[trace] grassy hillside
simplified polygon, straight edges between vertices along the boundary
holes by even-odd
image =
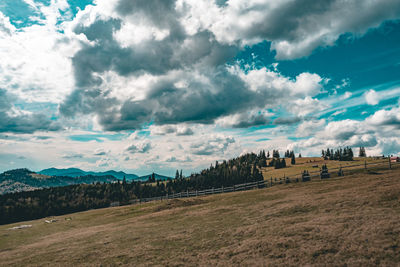
[[[262,171],[264,178],[267,179],[271,177],[275,177],[292,176],[298,175],[305,170],[312,172],[319,171],[322,165],[326,164],[329,169],[344,167],[344,171],[349,170],[348,166],[358,165],[366,163],[368,164],[381,162],[386,164],[388,164],[388,159],[378,159],[371,157],[361,158],[355,157],[353,161],[324,160],[323,158],[319,157],[307,157],[303,158],[296,158],[296,164],[291,166],[291,159],[287,158],[285,159],[287,167],[280,169],[275,169],[272,167],[263,168]]]
[[[265,265],[354,265],[363,266],[380,264],[394,266],[400,262],[400,170],[359,173],[341,178],[277,186],[270,188],[202,197],[95,210],[57,217],[57,222],[48,224],[41,220],[0,226],[0,265],[8,266],[33,265],[63,265],[84,264],[95,265],[124,264],[147,265]],[[21,224],[29,224],[33,227],[17,230],[8,229]]]

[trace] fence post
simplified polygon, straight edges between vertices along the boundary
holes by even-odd
[[[224,186],[222,186],[222,193],[224,193]]]
[[[196,196],[198,196],[198,190],[196,190]]]
[[[366,170],[367,168],[367,163],[365,159],[364,166]]]
[[[235,191],[235,185],[233,185],[233,191]]]
[[[214,187],[212,187],[212,194],[214,194]]]
[[[388,156],[389,162],[389,169],[391,169],[391,160],[390,155]]]

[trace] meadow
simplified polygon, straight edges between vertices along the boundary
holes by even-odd
[[[223,266],[308,265],[333,265],[366,266],[381,265],[396,266],[400,261],[400,168],[390,170],[365,170],[343,177],[300,183],[283,184],[268,188],[200,197],[153,202],[142,204],[93,210],[61,216],[0,226],[0,266],[40,265],[93,265],[178,266],[219,265]],[[22,224],[33,227],[15,230],[9,229]],[[51,224],[44,221],[51,219],[57,220]]]

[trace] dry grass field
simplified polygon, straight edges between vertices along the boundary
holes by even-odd
[[[388,165],[388,159],[378,159],[371,157],[367,157],[363,158],[355,157],[353,161],[347,161],[325,160],[320,157],[307,157],[303,158],[296,158],[296,164],[291,166],[291,158],[286,158],[285,160],[288,168],[276,169],[273,167],[262,168],[262,172],[265,179],[269,179],[270,177],[277,178],[287,176],[291,177],[300,175],[304,170],[311,172],[318,172],[322,166],[322,165],[326,164],[329,169],[344,167],[343,170],[345,171],[351,169],[351,166],[357,166],[354,168],[360,168],[359,164],[360,165],[367,164],[382,163]]]
[[[283,265],[296,266],[300,265],[331,266],[398,266],[400,262],[400,169],[360,173],[339,178],[303,183],[282,184],[269,188],[201,197],[150,203],[145,204],[95,210],[56,217],[58,221],[48,224],[44,219],[0,226],[0,265],[5,266],[37,265],[68,266],[80,265],[107,266],[111,265],[160,266],[272,266]],[[31,228],[12,230],[8,228],[29,223]]]

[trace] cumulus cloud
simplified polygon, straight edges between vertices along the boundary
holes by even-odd
[[[176,135],[181,136],[186,136],[193,135],[194,133],[194,131],[190,128],[186,126],[181,126],[183,127],[178,127],[176,133]]]
[[[253,10],[254,3],[249,2],[248,7],[238,5],[233,0],[221,6],[211,2],[198,3],[182,1],[156,1],[149,3],[141,1],[122,1],[107,5],[99,0],[98,6],[83,11],[72,24],[73,32],[84,40],[82,47],[72,58],[76,88],[64,101],[60,106],[60,113],[71,118],[79,114],[95,114],[99,124],[106,130],[116,131],[140,128],[152,121],[157,125],[188,123],[199,123],[210,124],[221,118],[232,116],[229,127],[242,128],[269,123],[264,115],[243,115],[254,109],[262,110],[267,107],[274,107],[284,102],[289,106],[295,98],[314,96],[320,92],[327,80],[314,73],[301,73],[294,78],[282,76],[276,69],[270,70],[266,68],[243,70],[235,66],[228,67],[226,63],[233,59],[237,52],[242,48],[240,42],[228,42],[220,38],[217,28],[221,26],[218,20],[225,18],[222,11],[230,12],[232,8],[243,8],[244,13]],[[202,13],[197,13],[205,9],[216,14],[206,25]],[[244,33],[239,39],[244,40],[249,37]],[[308,110],[300,112],[305,115],[314,110]],[[257,8],[268,8],[263,4]],[[225,20],[231,24],[235,21]],[[226,118],[225,125],[229,124]]]
[[[237,40],[247,43],[254,43],[261,39],[266,39],[272,41],[271,49],[276,50],[277,58],[284,59],[291,59],[309,55],[317,46],[332,46],[340,35],[347,32],[353,32],[357,34],[362,34],[371,27],[378,27],[384,20],[393,19],[399,18],[400,4],[394,0],[374,1],[348,1],[332,0],[315,3],[311,0],[300,0],[298,1],[277,1],[273,3],[261,1],[248,1],[244,3],[240,1],[230,1],[224,13],[228,23],[219,22],[212,26],[217,35],[222,41],[231,42]],[[229,28],[230,35],[225,34]]]
[[[140,128],[152,121],[157,125],[185,123],[211,123],[225,117],[223,124],[241,128],[268,123],[267,117],[260,115],[252,115],[245,118],[243,114],[255,108],[275,107],[285,101],[289,111],[302,117],[327,107],[312,96],[320,93],[327,80],[314,73],[301,73],[294,78],[282,76],[276,69],[270,70],[263,68],[244,71],[236,67],[226,67],[226,63],[233,58],[243,45],[266,40],[271,41],[278,58],[292,58],[307,55],[318,46],[331,45],[342,32],[363,32],[370,27],[378,26],[384,20],[394,18],[394,10],[400,6],[387,0],[383,5],[392,6],[392,11],[382,9],[382,3],[372,2],[365,4],[361,2],[352,3],[333,1],[316,4],[307,0],[299,1],[268,3],[261,1],[249,1],[245,4],[237,1],[229,1],[222,5],[214,2],[199,3],[188,1],[130,1],[120,0],[104,11],[104,3],[99,1],[98,6],[84,11],[73,23],[73,33],[86,38],[82,48],[72,59],[77,89],[67,97],[60,107],[61,114],[68,116],[94,113],[105,130],[115,131]],[[120,80],[128,78],[146,80],[141,77],[148,77],[144,85],[131,84],[130,93],[124,99],[118,98],[113,85],[108,83],[109,73],[115,73]],[[337,14],[357,9],[357,16],[347,20],[338,20]],[[366,11],[375,6],[379,12],[375,17]]]
[[[185,136],[192,135],[195,133],[194,132],[191,128],[186,125],[164,125],[160,126],[152,126],[151,129],[151,133],[154,135],[160,135],[175,134],[178,136]]]
[[[10,95],[5,89],[0,89],[0,132],[21,133],[33,133],[37,131],[57,131],[62,129],[60,125],[56,122],[49,119],[45,114],[39,113],[33,113],[18,109],[11,102],[16,101],[17,97]]]
[[[326,109],[328,105],[316,99],[308,96],[303,99],[298,99],[294,101],[290,105],[288,108],[289,112],[290,111],[294,114],[296,114],[301,117]]]
[[[227,116],[216,120],[216,123],[224,127],[239,128],[248,128],[248,127],[264,125],[268,124],[270,121],[269,117],[272,115],[267,112],[263,112],[251,111],[250,112],[240,113],[232,115]]]
[[[215,136],[211,137],[207,140],[203,140],[196,142],[191,145],[191,152],[196,155],[207,155],[218,154],[222,153],[227,149],[230,144],[235,143],[235,139],[233,137]]]
[[[358,147],[360,146],[367,147],[369,155],[394,154],[399,154],[400,138],[398,137],[400,134],[400,107],[392,107],[394,108],[378,110],[372,115],[361,121],[347,119],[338,121],[332,121],[325,125],[325,120],[315,121],[307,121],[302,123],[298,128],[299,137],[307,136],[301,132],[307,132],[307,126],[312,127],[312,137],[306,140],[297,141],[292,143],[290,147],[303,151],[307,151],[310,155],[314,155],[318,154],[320,149],[328,147],[336,148],[342,146]],[[307,155],[307,153],[302,154]]]
[[[375,90],[372,89],[370,90],[364,94],[367,104],[372,105],[377,105],[379,103],[380,99],[380,97]]]
[[[388,110],[380,110],[376,112],[372,115],[366,119],[366,122],[373,125],[378,126],[393,126],[399,129],[400,129],[400,107],[396,107]]]
[[[315,120],[305,121],[300,124],[297,129],[296,134],[297,137],[305,137],[313,135],[313,134],[319,130],[325,125],[326,121],[325,119],[320,119],[322,120]]]
[[[143,141],[135,144],[132,144],[125,149],[128,152],[132,154],[139,153],[145,153],[149,152],[152,147],[151,142],[147,141]]]

